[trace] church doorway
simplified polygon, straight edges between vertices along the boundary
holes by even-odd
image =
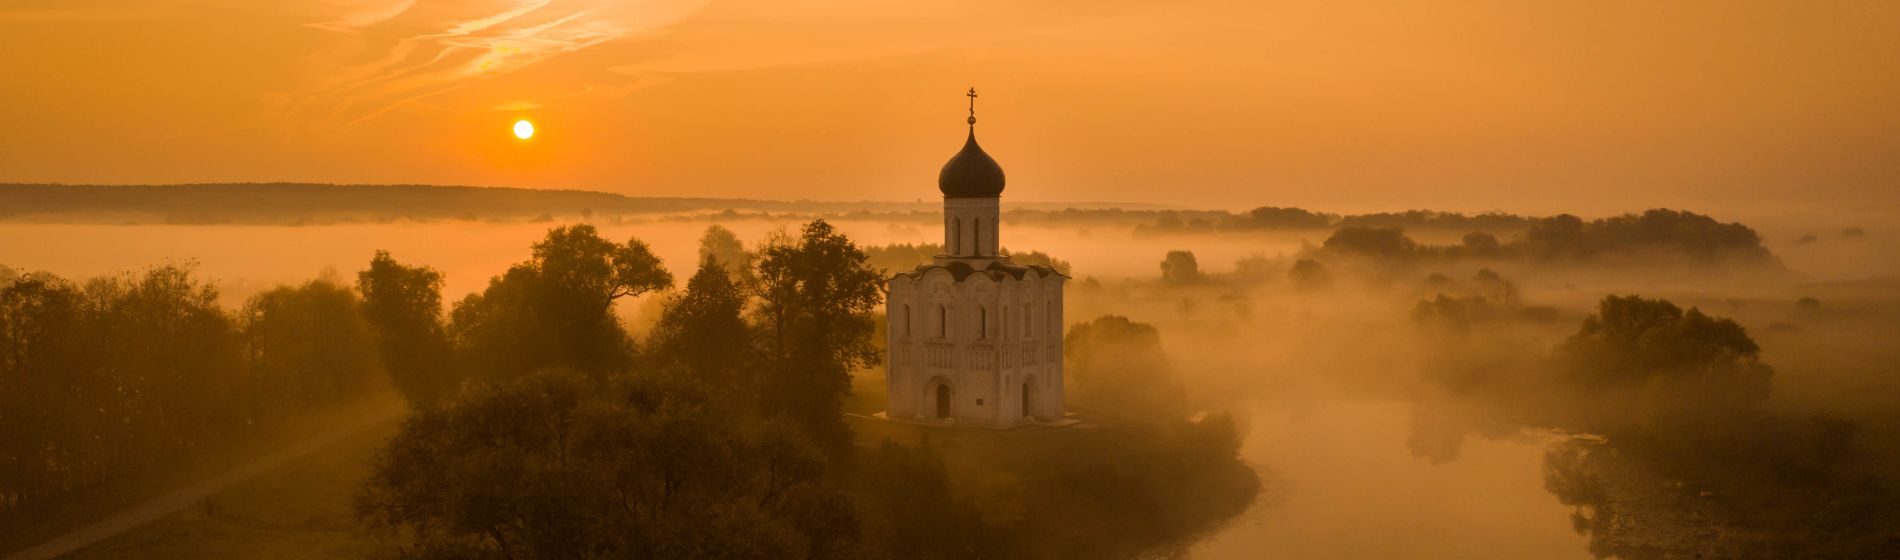
[[[950,389],[947,385],[939,384],[935,390],[936,418],[943,419],[950,418],[950,410],[951,400]]]
[[[1026,420],[1034,417],[1034,412],[1033,407],[1035,386],[1033,382],[1033,377],[1026,377],[1023,383],[1021,393],[1021,417]]]

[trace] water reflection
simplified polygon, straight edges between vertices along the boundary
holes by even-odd
[[[1304,558],[1590,558],[1586,539],[1571,528],[1571,509],[1553,499],[1545,487],[1543,464],[1547,447],[1562,441],[1555,436],[1534,434],[1496,437],[1464,437],[1464,424],[1450,430],[1424,430],[1422,438],[1414,427],[1414,406],[1400,402],[1327,401],[1306,405],[1271,405],[1256,409],[1242,454],[1250,462],[1262,468],[1265,492],[1246,515],[1191,549],[1194,559]]]

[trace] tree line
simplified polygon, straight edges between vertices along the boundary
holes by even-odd
[[[607,241],[590,225],[557,226],[520,262],[442,314],[438,310],[440,274],[379,253],[359,279],[382,350],[398,355],[413,347],[443,352],[430,359],[384,358],[416,410],[374,462],[356,500],[357,514],[401,557],[431,558],[693,557],[698,558],[1062,557],[1127,555],[1181,536],[1245,508],[1258,482],[1237,458],[1238,436],[1225,415],[1193,423],[1173,418],[1020,446],[958,451],[962,459],[986,466],[973,473],[957,467],[931,443],[860,442],[842,413],[853,373],[879,364],[881,350],[875,343],[884,276],[866,251],[819,219],[793,232],[774,233],[749,250],[729,230],[713,225],[701,241],[699,265],[680,290],[667,292],[658,325],[649,333],[627,333],[614,315],[613,299],[661,290],[672,276],[637,239]],[[973,479],[1021,489],[1026,480],[1051,490],[974,496],[960,481]],[[1109,345],[1124,340],[1114,335],[1082,335]],[[1102,345],[1080,343],[1081,353]]]
[[[306,412],[366,395],[381,382],[380,364],[356,293],[333,280],[321,279],[259,293],[237,311],[220,308],[217,289],[195,275],[190,265],[168,265],[76,283],[45,272],[0,274],[0,514],[27,515],[52,511],[76,495],[180,468],[240,441],[279,432],[286,422]]]

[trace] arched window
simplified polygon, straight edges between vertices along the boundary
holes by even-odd
[[[1002,313],[1001,322],[999,326],[999,333],[1001,339],[1007,340],[1011,331],[1011,319],[1008,306],[1005,306],[1001,308]]]
[[[912,336],[912,309],[910,304],[905,304],[903,308],[902,320],[903,324],[902,332],[904,337],[908,339]]]
[[[987,307],[979,307],[979,323],[978,340],[983,340],[987,339]]]
[[[984,247],[981,235],[982,231],[980,218],[973,218],[973,235],[974,249],[973,254],[984,254]]]
[[[1031,318],[1032,316],[1030,304],[1026,303],[1023,306],[1022,318],[1023,320],[1023,334],[1025,339],[1029,338],[1033,336],[1032,323]]]
[[[939,319],[935,332],[937,338],[945,338],[948,336],[947,325],[947,306],[940,304],[938,308],[937,318]]]

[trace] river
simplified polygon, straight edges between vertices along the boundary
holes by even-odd
[[[1457,456],[1441,464],[1413,456],[1407,445],[1411,405],[1399,402],[1331,401],[1295,408],[1276,406],[1255,408],[1241,453],[1262,474],[1263,492],[1247,512],[1190,549],[1192,558],[1208,560],[1275,558],[1323,559],[1328,558],[1588,559],[1587,538],[1571,530],[1570,510],[1544,489],[1542,464],[1546,447],[1558,436],[1530,435],[1501,439],[1467,438]]]

